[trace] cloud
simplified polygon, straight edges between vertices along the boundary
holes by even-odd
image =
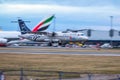
[[[5,0],[4,3],[10,3],[14,4],[12,3],[17,4],[43,4],[56,5],[60,5],[73,6],[103,6],[117,4],[118,6],[120,1],[118,0],[102,0],[104,1],[98,0],[88,0],[90,1],[86,0],[72,0],[74,1],[66,0],[62,1],[58,0]]]
[[[50,14],[55,14],[57,19],[56,19],[58,26],[62,26],[66,27],[68,24],[68,29],[70,25],[71,28],[75,27],[78,28],[82,26],[109,26],[110,19],[109,16],[115,16],[114,18],[114,22],[116,26],[120,25],[119,23],[118,25],[120,18],[119,20],[120,14],[119,5],[115,5],[117,1],[119,3],[119,1],[117,0],[102,0],[104,1],[98,0],[73,0],[75,1],[66,0],[62,1],[58,0],[5,0],[7,1],[2,1],[2,3],[0,5],[1,12],[0,13],[0,18],[1,16],[8,17],[17,17],[19,16],[25,18],[30,18],[32,20],[39,20],[45,16],[49,15]],[[35,21],[38,22],[40,21]]]
[[[101,6],[103,7],[96,6],[86,7],[88,6],[84,7],[68,6],[52,5],[47,5],[31,4],[2,4],[1,6],[0,4],[1,12],[0,14],[12,15],[16,16],[14,15],[19,16],[17,15],[24,16],[28,16],[26,17],[30,16],[37,17],[42,15],[42,16],[44,15],[45,16],[49,14],[56,14],[56,16],[62,20],[65,18],[67,18],[63,21],[67,20],[65,21],[71,21],[75,22],[80,21],[84,21],[89,22],[87,21],[93,22],[99,19],[99,20],[106,19],[104,18],[111,16],[111,15],[115,16],[113,15],[119,16],[120,11],[119,9],[112,6]]]
[[[75,11],[76,12],[77,11],[77,7],[69,7],[71,6],[67,7],[69,6],[64,6],[50,5],[36,5],[32,4],[34,5],[28,4],[24,5],[26,4],[3,4],[1,5],[0,6],[0,7],[3,13],[10,13],[10,14],[22,12],[27,13],[35,13],[42,12],[40,13],[45,12],[60,12],[64,13],[69,12],[74,12]]]
[[[119,9],[116,8],[112,6],[94,7],[95,6],[89,7],[81,7],[67,6],[53,5],[42,5],[36,4],[38,5],[34,4],[2,4],[1,6],[0,4],[1,12],[1,13],[5,13],[14,14],[22,12],[21,13],[21,14],[30,13],[30,14],[33,13],[53,13],[62,14],[60,13],[67,14],[74,14],[72,13],[76,14],[78,13],[85,14],[83,13],[90,14],[102,14],[100,15],[105,14],[103,15],[108,14],[119,14]]]

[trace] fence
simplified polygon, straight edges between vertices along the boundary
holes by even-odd
[[[69,72],[55,71],[51,71],[35,70],[31,70],[21,69],[19,70],[0,70],[0,80],[120,80],[120,74],[97,74],[85,73],[73,72]]]

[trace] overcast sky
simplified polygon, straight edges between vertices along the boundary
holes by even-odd
[[[28,23],[26,23],[29,28],[32,29],[39,21],[48,16],[52,14],[55,14],[56,20],[55,18],[55,26],[56,31],[62,31],[68,29],[86,29],[84,28],[91,29],[109,30],[110,28],[110,16],[113,16],[113,28],[119,30],[120,30],[120,0],[0,0],[0,25],[3,31],[4,30],[18,30],[18,24],[16,23],[11,23],[11,21],[16,20],[17,20],[17,17],[19,17],[24,20],[28,20],[32,22]],[[53,26],[54,24],[52,24],[48,29],[48,31],[52,31],[53,30]]]

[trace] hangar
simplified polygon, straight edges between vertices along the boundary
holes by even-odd
[[[109,43],[114,46],[119,46],[120,44],[120,31],[112,29],[110,30],[94,30],[90,29],[86,29],[81,31],[86,34],[89,38],[89,40],[85,43],[89,44],[93,44],[100,43],[100,44]]]

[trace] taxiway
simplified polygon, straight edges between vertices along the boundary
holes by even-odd
[[[120,50],[118,49],[119,50],[115,49],[117,50],[113,49],[102,49],[100,50],[88,48],[72,48],[58,47],[37,47],[33,46],[35,47],[23,46],[21,47],[1,47],[0,49],[0,53],[8,53],[23,54],[59,54],[74,55],[86,55],[101,56],[120,56]]]

